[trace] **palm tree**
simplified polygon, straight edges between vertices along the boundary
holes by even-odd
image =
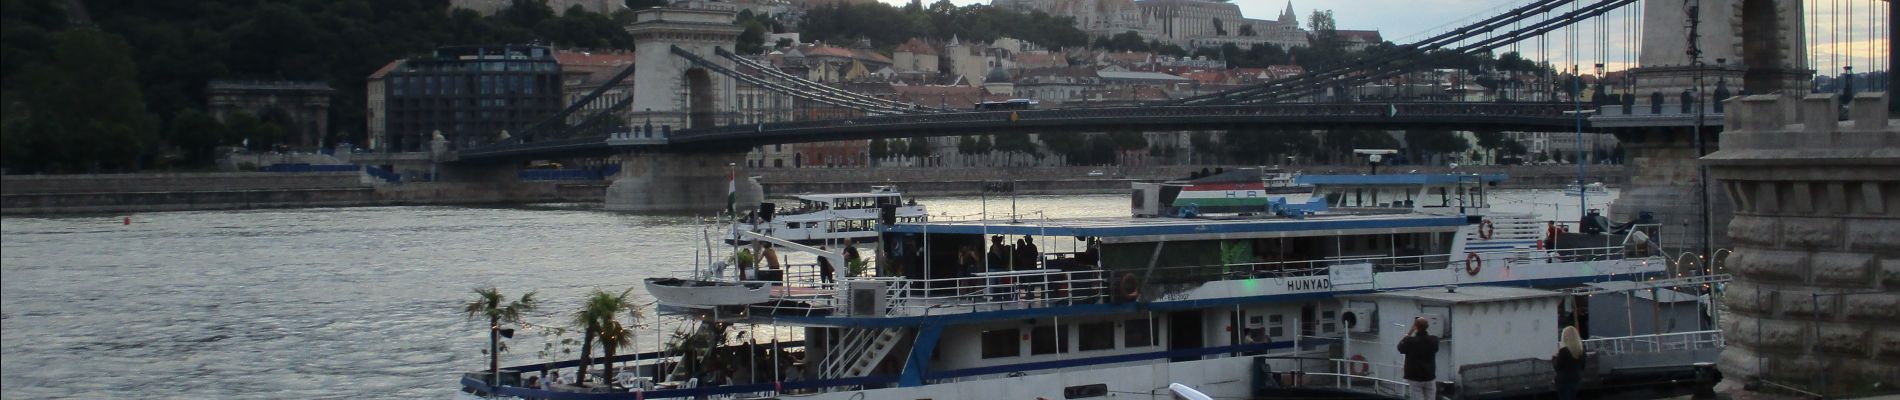
[[[609,360],[605,364],[605,369],[609,371],[606,375],[610,378],[614,375],[611,371],[615,370],[612,360],[620,348],[630,348],[633,344],[633,331],[618,321],[610,321],[597,336],[596,341],[601,345],[604,357]]]
[[[629,288],[616,296],[598,289],[594,290],[583,303],[583,308],[574,315],[573,324],[583,330],[582,349],[582,362],[578,368],[578,379],[584,385],[587,369],[592,363],[592,346],[598,336],[619,324],[616,318],[618,314],[634,308],[629,298],[633,289]]]
[[[485,317],[489,321],[490,346],[489,350],[490,366],[489,371],[490,385],[498,385],[498,353],[500,349],[499,335],[501,323],[520,323],[522,315],[535,309],[537,305],[533,292],[526,293],[517,300],[503,304],[505,298],[496,287],[473,289],[479,297],[465,306],[465,311],[469,319]]]

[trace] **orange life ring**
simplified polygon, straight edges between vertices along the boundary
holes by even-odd
[[[1489,240],[1493,237],[1494,231],[1494,227],[1492,221],[1487,219],[1482,221],[1479,228],[1479,235],[1481,239]]]
[[[1351,362],[1348,369],[1350,374],[1358,376],[1368,376],[1370,371],[1370,366],[1366,358],[1362,355],[1355,355],[1350,358]]]
[[[1121,278],[1121,283],[1122,291],[1121,296],[1127,301],[1131,301],[1136,300],[1140,295],[1136,277],[1131,273],[1124,273]]]
[[[1482,270],[1482,260],[1480,256],[1473,252],[1468,252],[1465,261],[1465,271],[1470,276],[1475,276]]]

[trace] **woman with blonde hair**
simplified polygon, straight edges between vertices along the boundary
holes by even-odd
[[[1553,369],[1555,373],[1555,383],[1559,400],[1575,400],[1579,388],[1584,361],[1585,353],[1579,333],[1575,326],[1567,326],[1562,329],[1560,347],[1553,356]]]

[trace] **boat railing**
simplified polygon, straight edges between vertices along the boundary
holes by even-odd
[[[1026,270],[975,273],[968,277],[929,279],[902,279],[885,282],[891,294],[887,299],[886,308],[889,315],[897,316],[926,315],[936,312],[946,312],[945,308],[965,308],[969,310],[1025,308],[1096,302],[1106,294],[1106,282],[1103,271]]]
[[[1328,389],[1337,391],[1375,394],[1381,397],[1400,397],[1411,384],[1394,378],[1400,375],[1400,366],[1359,360],[1337,359],[1303,356],[1256,356],[1257,361],[1266,364],[1267,381],[1260,383],[1269,388],[1309,388]]]
[[[1722,349],[1725,345],[1725,340],[1720,330],[1697,331],[1589,339],[1583,341],[1586,351],[1603,355],[1613,355],[1713,349]]]

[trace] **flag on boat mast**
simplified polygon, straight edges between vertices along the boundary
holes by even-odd
[[[728,215],[736,217],[736,166],[728,169],[730,173],[729,178],[728,192],[727,201],[728,201],[727,208]]]

